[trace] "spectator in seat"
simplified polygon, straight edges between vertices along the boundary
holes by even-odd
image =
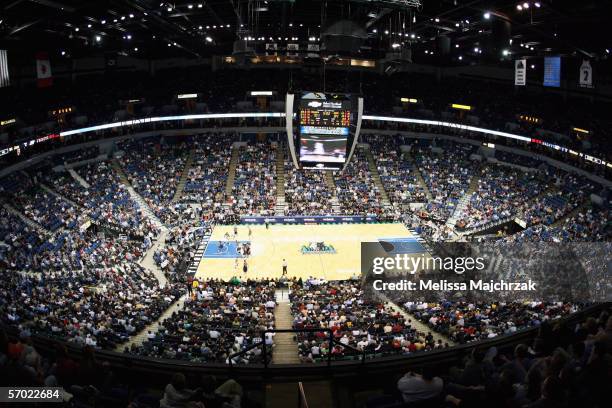
[[[163,398],[160,401],[160,408],[204,408],[204,404],[191,400],[202,391],[200,389],[192,390],[186,389],[186,378],[181,372],[173,375],[171,382],[165,387]]]
[[[406,403],[413,403],[433,400],[439,397],[443,390],[443,381],[440,377],[434,376],[433,369],[426,367],[422,370],[422,374],[411,372],[406,373],[398,382],[397,387],[402,396],[403,401]]]

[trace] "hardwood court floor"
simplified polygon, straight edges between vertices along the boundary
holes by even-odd
[[[402,223],[385,223],[383,224],[340,224],[318,225],[270,225],[268,230],[262,225],[251,225],[251,257],[247,260],[248,266],[247,278],[255,279],[262,278],[277,278],[281,276],[283,257],[288,261],[288,277],[298,277],[307,278],[312,276],[329,280],[341,280],[360,275],[360,242],[375,242],[381,239],[397,239],[414,237]],[[236,258],[233,254],[234,245],[225,248],[223,253],[218,251],[218,241],[225,241],[224,235],[227,231],[233,238],[233,226],[217,226],[214,230],[207,250],[198,267],[196,278],[213,278],[228,280],[234,276],[245,277],[242,271],[242,258],[238,259],[236,268]],[[336,249],[336,254],[313,254],[305,255],[301,253],[301,246],[320,241],[332,246]],[[239,225],[237,241],[249,241],[247,225]]]

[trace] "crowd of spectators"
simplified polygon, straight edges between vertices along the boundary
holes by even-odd
[[[333,194],[325,180],[325,173],[320,171],[312,171],[297,169],[291,160],[285,159],[284,163],[285,179],[285,215],[291,216],[298,215],[330,215],[334,212],[332,203]]]
[[[342,172],[334,176],[336,187],[336,195],[338,198],[341,213],[348,215],[380,215],[385,213],[385,209],[382,202],[382,194],[378,187],[375,183],[370,169],[366,153],[363,149],[356,149],[350,163],[346,167]]]
[[[403,143],[410,143],[402,137],[375,135],[371,135],[364,139],[369,145],[376,164],[378,173],[391,202],[396,205],[406,205],[410,203],[421,203],[427,201],[426,194],[424,190],[418,181],[417,174],[417,170],[407,159],[404,153],[401,149],[402,144],[407,147],[409,146]]]
[[[478,177],[478,186],[471,196],[467,206],[459,216],[464,223],[464,228],[476,228],[494,222],[515,216],[525,204],[545,191],[549,186],[550,178],[548,174],[541,174],[537,172],[528,172],[500,165],[489,164],[485,167],[481,167],[475,177]]]
[[[454,143],[438,141],[435,146],[425,147],[419,146],[411,153],[432,197],[431,201],[426,204],[426,209],[429,217],[445,222],[453,213],[460,199],[466,192],[474,172],[475,164],[470,159],[470,155],[473,151],[473,145],[462,145]]]
[[[607,386],[610,380],[610,348],[612,336],[612,320],[607,309],[597,317],[590,317],[572,326],[563,322],[543,322],[531,344],[523,343],[516,345],[513,350],[482,347],[473,348],[460,364],[451,367],[431,366],[409,371],[398,379],[396,393],[373,398],[367,403],[367,408],[414,406],[433,407],[487,407],[496,406],[514,408],[570,407],[574,406],[593,407],[606,406],[608,401]]]
[[[323,361],[331,355],[331,359],[343,359],[360,358],[362,353],[376,356],[409,354],[417,351],[428,350],[443,346],[435,343],[430,333],[419,333],[403,315],[383,302],[376,302],[365,299],[359,283],[354,281],[341,281],[327,282],[312,278],[305,281],[295,283],[290,294],[291,309],[294,317],[293,329],[315,329],[315,331],[303,332],[297,335],[300,358],[302,362],[314,362]],[[336,342],[329,348],[330,332]]]
[[[251,214],[274,215],[276,200],[276,147],[268,143],[255,143],[240,147],[238,160],[230,203],[232,211],[236,214]]]
[[[141,195],[148,205],[162,222],[169,225],[173,224],[176,213],[175,205],[172,201],[184,168],[189,150],[183,143],[171,143],[160,137],[151,137],[143,139],[131,140],[121,143],[120,148],[127,153],[119,159],[122,166],[125,171],[129,181],[136,191]]]
[[[86,187],[67,173],[49,173],[44,176],[45,183],[60,194],[78,204],[85,212],[88,217],[95,221],[115,224],[130,231],[135,234],[143,236],[151,234],[156,235],[158,230],[145,215],[139,204],[132,199],[126,187],[121,182],[118,175],[112,169],[108,161],[98,162],[74,169],[90,187]]]
[[[155,277],[136,262],[142,255],[139,243],[97,237],[89,233],[79,234],[72,233],[60,236],[61,248],[47,253],[39,262],[39,268],[34,267],[29,271],[18,271],[3,269],[0,290],[2,323],[15,326],[24,331],[62,338],[72,342],[103,348],[113,348],[159,317],[178,295],[178,291],[171,285],[161,288]]]
[[[496,337],[500,335],[511,334],[526,328],[539,326],[545,322],[554,320],[579,310],[577,305],[562,302],[556,303],[533,302],[523,303],[518,302],[512,303],[495,302],[489,303],[477,303],[446,301],[441,303],[420,303],[408,302],[402,306],[421,321],[429,326],[433,331],[441,333],[459,344]]]
[[[219,211],[225,199],[225,191],[230,164],[233,135],[222,133],[216,134],[211,134],[199,135],[194,138],[194,161],[188,171],[187,178],[181,199],[184,202],[197,203],[210,210]]]
[[[134,347],[126,351],[134,354],[200,362],[208,362],[229,363],[231,357],[233,363],[244,364],[261,362],[262,347],[255,347],[236,357],[231,356],[244,350],[262,341],[261,334],[264,330],[274,328],[275,290],[275,281],[249,281],[241,282],[235,278],[228,282],[207,280],[193,286],[190,297],[182,310],[174,312],[171,316],[162,322],[160,329],[157,333],[149,335],[147,340],[141,347]],[[266,347],[273,347],[273,335],[268,335],[265,340]]]

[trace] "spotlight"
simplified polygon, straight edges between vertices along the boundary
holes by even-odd
[[[517,10],[522,11],[523,8],[520,4],[516,6]]]
[[[134,50],[135,51],[137,52],[139,50],[138,47],[135,47]]]
[[[525,2],[524,4],[523,2],[523,7],[524,9],[528,9],[530,5],[528,4],[530,3]]]
[[[462,56],[459,56],[458,59],[459,60],[461,61],[463,58]]]
[[[106,20],[101,20],[101,24],[103,25],[106,24]]]
[[[101,40],[101,36],[98,35],[96,36],[95,37],[96,42],[100,42]]]
[[[505,49],[502,51],[503,56],[508,56],[509,54],[509,50]]]
[[[535,65],[533,63],[530,67],[531,69],[535,69]]]
[[[541,6],[541,4],[539,2],[535,2],[534,4],[536,8],[540,8]]]
[[[64,56],[66,55],[66,52],[65,51],[61,51],[61,55]]]
[[[208,36],[205,38],[206,42],[211,42],[214,40],[209,36]]]
[[[489,20],[491,16],[490,12],[485,12],[483,16],[485,18],[483,19]]]
[[[399,48],[400,46],[400,44],[398,43],[393,43],[392,46],[392,48]]]

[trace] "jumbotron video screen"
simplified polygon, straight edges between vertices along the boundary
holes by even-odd
[[[299,161],[305,167],[325,167],[331,164],[340,165],[344,164],[347,158],[347,148],[350,131],[352,108],[352,100],[344,95],[339,95],[317,92],[307,92],[302,94],[299,104],[299,133],[300,137],[299,148]]]

